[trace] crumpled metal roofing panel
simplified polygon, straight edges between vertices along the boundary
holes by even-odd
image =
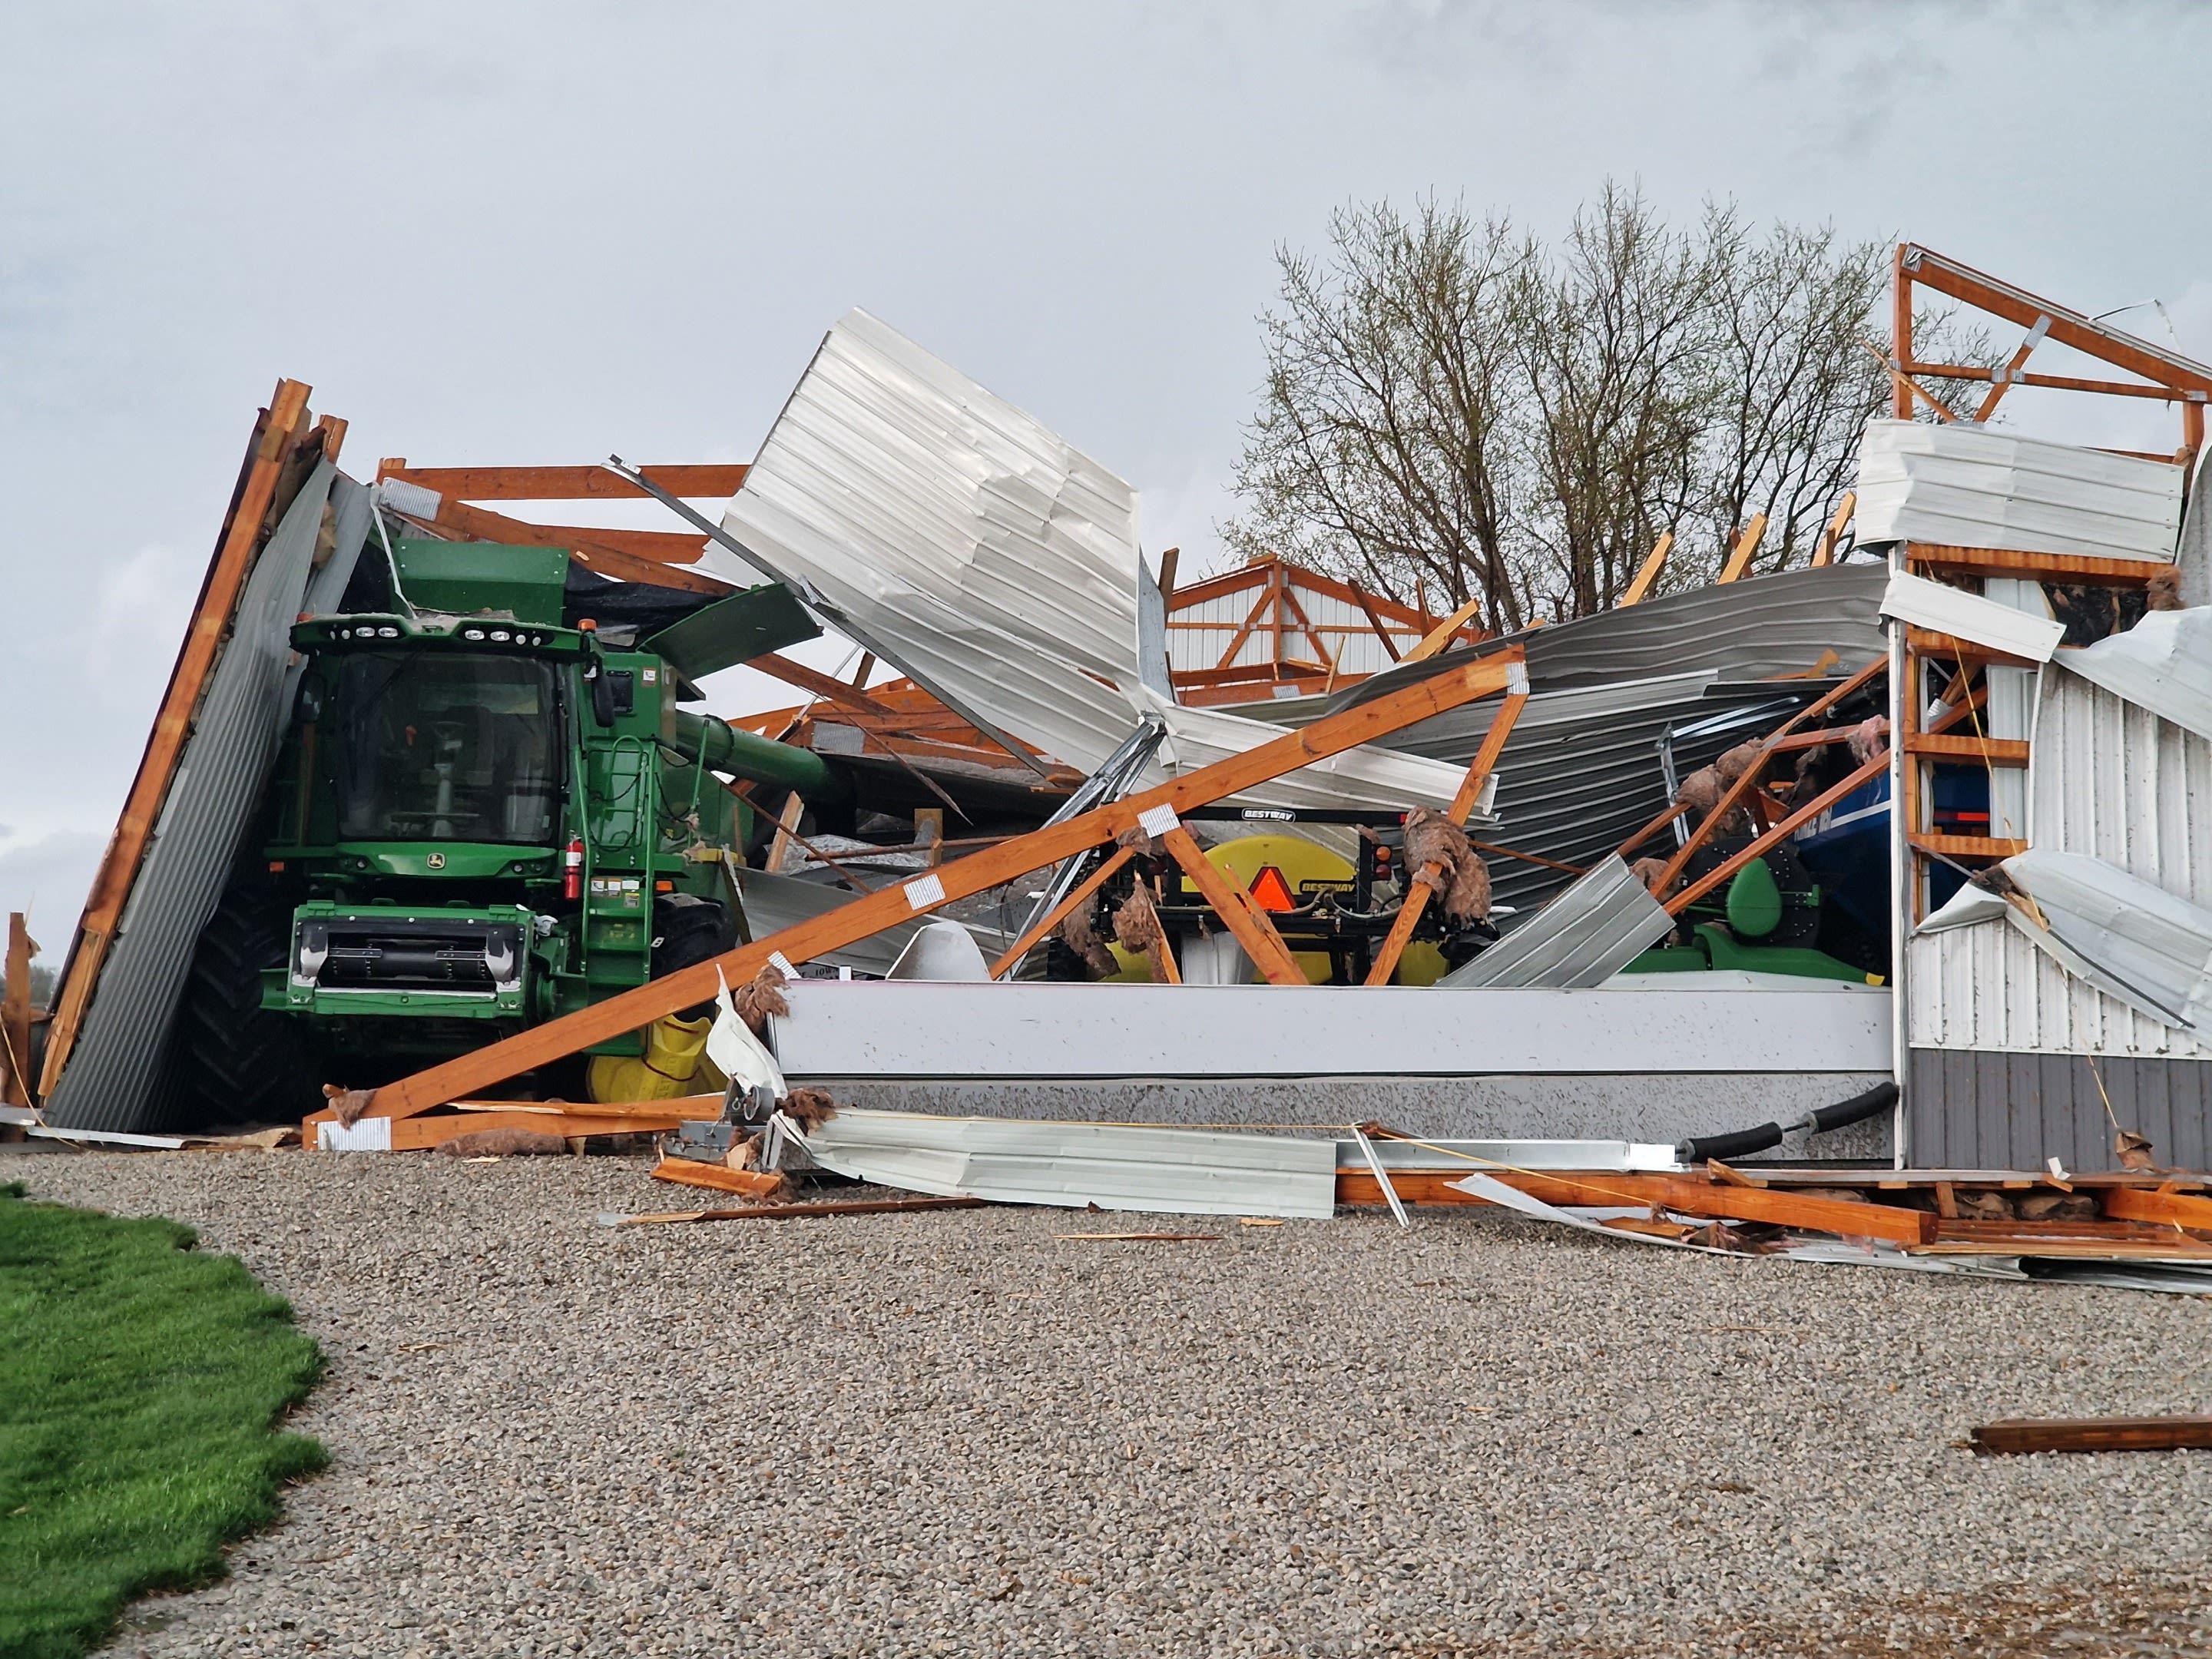
[[[1535,986],[1583,988],[1598,986],[1674,929],[1674,921],[1619,856],[1609,854],[1474,959],[1444,976],[1438,986],[1453,989]]]
[[[1246,1214],[1324,1218],[1334,1213],[1337,1152],[1334,1140],[1128,1126],[846,1110],[802,1140],[813,1160],[839,1174],[906,1190],[1065,1207],[1191,1214]]]
[[[1808,674],[1832,651],[1835,674],[1848,673],[1887,653],[1887,640],[1878,614],[1889,575],[1886,564],[1861,562],[1786,572],[1720,584],[1443,652],[1423,662],[1402,664],[1336,695],[1325,707],[1332,713],[1515,643],[1522,647],[1533,689],[1538,693],[1701,671],[1730,681]],[[1422,735],[1448,714],[1401,735],[1395,744],[1429,752]]]
[[[2053,658],[2066,669],[2199,736],[2212,739],[2212,606],[2197,606],[2178,611],[2148,611],[2134,627],[2077,650],[2064,651]]]
[[[1855,535],[1862,545],[1899,540],[2078,556],[2171,560],[2178,541],[2183,494],[2183,471],[2176,465],[2004,434],[1970,422],[1929,422],[1880,419],[1869,421],[1859,453]]]
[[[45,1108],[49,1122],[71,1127],[137,1132],[161,1127],[161,1066],[200,932],[212,915],[275,757],[289,706],[289,628],[301,607],[326,502],[345,535],[325,563],[320,585],[344,584],[332,567],[349,570],[369,520],[359,501],[365,492],[325,460],[310,475],[256,559],[240,596],[228,641],[209,678],[175,776],[137,873],[69,1066]]]
[[[1139,556],[1137,493],[1128,484],[1033,419],[864,312],[854,310],[831,328],[726,510],[722,526],[768,574],[793,586],[816,610],[963,714],[1090,772],[1127,736],[1144,711],[1158,708],[1170,729],[1159,764],[1187,771],[1279,736],[1276,727],[1232,715],[1164,706],[1146,686],[1139,659],[1140,597],[1152,582]],[[1368,747],[1335,758],[1325,782],[1291,776],[1239,798],[1264,805],[1397,807],[1449,800],[1460,779],[1453,770]]]

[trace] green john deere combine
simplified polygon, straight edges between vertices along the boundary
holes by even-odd
[[[392,582],[364,609],[302,620],[291,636],[303,665],[253,856],[241,863],[198,948],[179,1030],[187,1081],[211,1116],[295,1115],[325,1079],[369,1085],[583,1006],[735,945],[743,921],[733,871],[755,835],[757,815],[715,774],[832,801],[844,786],[820,757],[678,708],[696,678],[819,631],[787,591],[772,584],[705,603],[661,589],[662,615],[623,624],[580,615],[564,550],[403,539],[391,544]],[[638,1055],[635,1035],[599,1046],[594,1055]],[[585,1096],[581,1077],[556,1079],[568,1098]]]

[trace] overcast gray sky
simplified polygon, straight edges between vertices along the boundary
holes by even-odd
[[[1275,245],[1313,246],[1346,200],[1439,191],[1554,233],[1607,176],[1637,179],[1670,215],[1731,196],[1757,217],[1833,222],[1850,235],[1904,234],[2085,310],[2162,299],[2184,349],[2212,356],[2212,238],[2200,185],[2212,16],[2183,4],[1466,3],[745,6],[697,3],[71,4],[6,8],[0,54],[0,895],[58,953],[143,744],[256,410],[282,374],[311,382],[316,408],[350,420],[345,463],[362,477],[386,453],[431,464],[746,458],[831,319],[860,303],[1061,431],[1145,491],[1146,544],[1206,556],[1261,367],[1254,316],[1271,298]],[[2021,403],[2022,428],[2096,441],[2172,444],[2165,427],[2126,431]],[[2166,324],[2144,311],[2121,320],[2165,343]]]

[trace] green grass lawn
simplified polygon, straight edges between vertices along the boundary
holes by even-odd
[[[222,1546],[275,1518],[280,1483],[322,1466],[320,1445],[271,1426],[315,1384],[322,1364],[316,1344],[294,1329],[289,1304],[262,1290],[236,1259],[198,1254],[191,1230],[163,1219],[125,1220],[23,1200],[21,1187],[0,1184],[0,1659],[64,1659],[99,1641],[133,1594],[201,1583],[222,1572]]]

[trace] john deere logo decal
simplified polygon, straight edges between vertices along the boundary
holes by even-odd
[[[432,870],[442,870],[447,863],[445,854],[434,851],[428,854],[426,860],[427,866]]]

